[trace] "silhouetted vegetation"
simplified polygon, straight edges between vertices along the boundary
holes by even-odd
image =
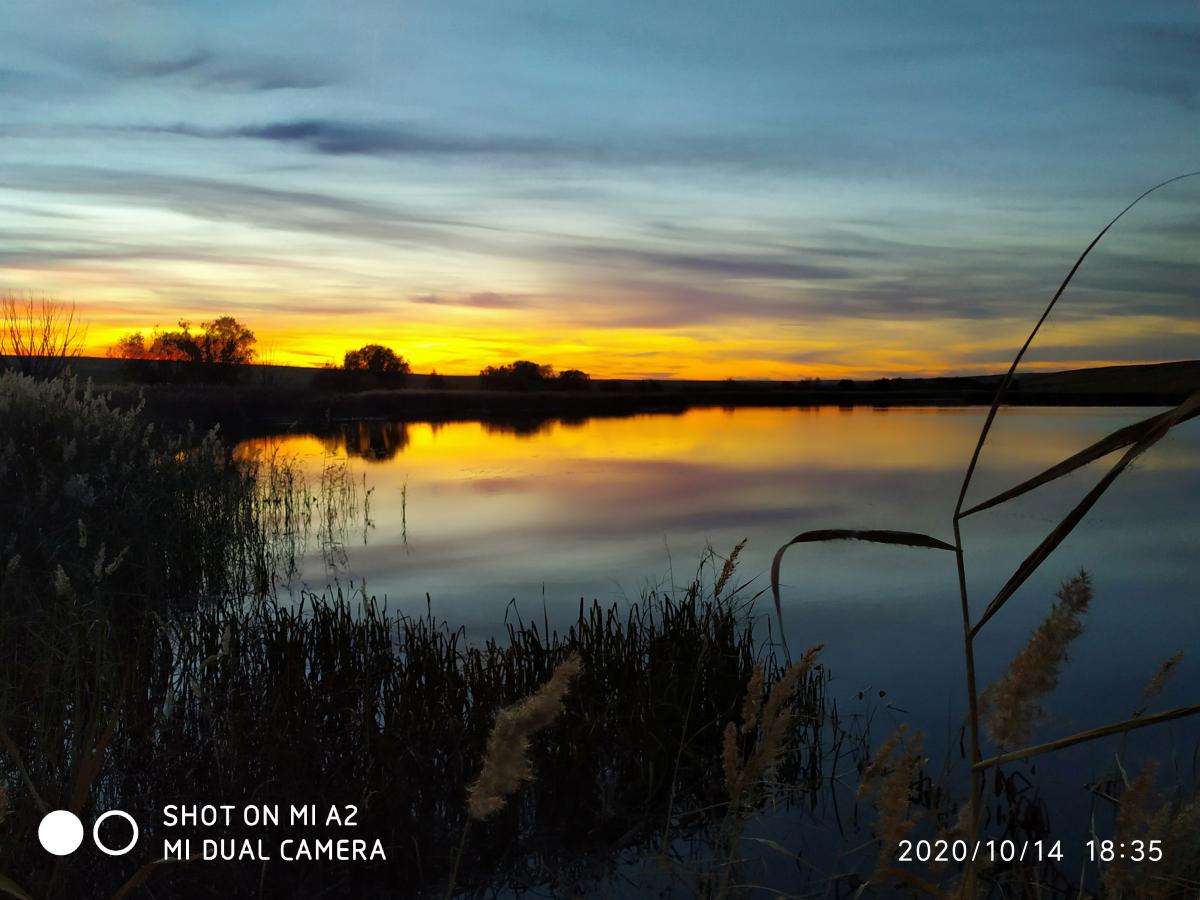
[[[407,447],[410,439],[407,426],[404,422],[351,422],[336,425],[318,434],[323,444],[331,453],[340,453],[372,462],[385,461],[393,458]]]
[[[527,360],[519,360],[507,365],[485,367],[479,374],[480,381],[486,387],[496,389],[519,390],[545,387],[554,377],[554,371],[551,366],[538,364]]]
[[[148,340],[141,331],[121,336],[109,351],[109,356],[125,360],[126,373],[135,380],[148,381],[191,380],[208,381],[232,381],[240,375],[239,368],[252,362],[255,356],[256,338],[252,330],[231,316],[223,316],[201,324],[201,332],[193,333],[188,322],[180,320],[178,331],[155,331]]]
[[[1083,632],[1083,619],[1094,597],[1090,577],[1082,571],[1062,584],[1044,622],[1036,629],[1000,679],[984,690],[977,681],[976,655],[983,629],[1065,540],[1122,473],[1178,425],[1200,414],[1200,390],[1194,387],[1175,407],[1121,428],[1016,485],[968,507],[966,498],[998,411],[1013,384],[1018,366],[1085,259],[1113,224],[1150,192],[1199,172],[1166,180],[1142,194],[1111,220],[1077,258],[1000,381],[966,467],[951,518],[953,543],[924,533],[877,529],[816,529],[803,532],[778,549],[771,568],[771,587],[782,630],[781,561],[790,546],[850,540],[948,552],[955,556],[960,601],[967,714],[962,733],[969,774],[965,785],[933,784],[923,770],[922,739],[902,727],[885,742],[865,776],[862,787],[877,792],[879,858],[868,883],[915,886],[921,892],[936,895],[954,892],[967,899],[996,887],[1003,896],[1039,896],[1052,886],[1065,890],[1060,868],[1043,859],[992,859],[965,852],[960,870],[947,880],[943,865],[901,866],[895,848],[923,824],[944,839],[961,840],[965,848],[978,848],[980,840],[1037,840],[1027,826],[1044,829],[1047,820],[1040,809],[1028,817],[1012,804],[992,818],[989,807],[989,780],[997,797],[1004,790],[1020,801],[1013,774],[1038,756],[1200,714],[1200,702],[1146,716],[1145,706],[1117,720],[1045,742],[1032,743],[1035,723],[1042,717],[1041,700],[1055,688],[1070,645]],[[1123,864],[1123,852],[1107,857],[1102,885],[1106,896],[1186,897],[1193,893],[1200,873],[1200,791],[1176,783],[1173,798],[1151,798],[1158,764],[1152,759],[1131,782],[1120,749],[1116,760],[1123,784],[1117,795],[1100,795],[1113,809],[1114,827],[1100,832],[1092,822],[1092,834],[1118,834],[1117,840],[1153,841],[1178,849],[1173,859],[1160,858],[1152,887],[1143,890]],[[1077,504],[1046,534],[984,606],[971,601],[962,521],[997,507],[1119,452],[1109,469]],[[1142,695],[1152,700],[1179,658],[1167,659]]]
[[[376,344],[368,344],[356,350],[347,351],[344,356],[343,368],[348,372],[361,373],[389,379],[401,384],[404,378],[411,370],[408,362],[389,348]]]
[[[4,357],[8,366],[23,374],[41,378],[53,377],[61,372],[70,360],[80,354],[86,334],[86,327],[77,320],[75,305],[50,298],[20,297],[10,294],[0,297],[0,357]]]
[[[480,371],[479,378],[482,386],[489,389],[504,390],[551,390],[584,391],[590,388],[590,377],[587,373],[577,369],[570,369],[557,374],[552,366],[539,364],[528,360],[519,360],[510,364],[499,366],[489,366]]]
[[[587,390],[590,385],[590,377],[587,373],[577,369],[569,369],[558,374],[558,387],[568,390]]]
[[[530,624],[510,627],[503,639],[470,645],[462,632],[433,620],[391,616],[370,597],[302,594],[301,605],[272,602],[275,586],[293,577],[297,543],[311,530],[314,511],[304,482],[283,460],[231,455],[212,434],[190,440],[160,438],[136,410],[121,411],[71,379],[42,382],[7,373],[0,377],[0,427],[8,439],[0,459],[0,548],[0,770],[4,779],[3,875],[39,898],[108,898],[131,876],[126,861],[85,855],[57,863],[36,845],[37,822],[48,807],[94,816],[101,808],[124,808],[142,824],[145,846],[162,845],[161,810],[165,803],[352,803],[361,807],[360,833],[379,837],[389,851],[387,866],[322,863],[322,885],[341,880],[356,897],[380,891],[403,871],[411,888],[443,882],[465,814],[464,797],[497,710],[529,692],[567,655],[578,654],[583,667],[562,720],[533,750],[539,777],[519,799],[474,834],[458,883],[567,883],[616,849],[655,846],[670,835],[701,835],[716,824],[711,811],[723,801],[721,730],[739,708],[758,661],[768,689],[780,671],[772,655],[760,653],[748,607],[731,581],[732,565],[710,582],[702,571],[688,589],[650,594],[629,610],[583,605],[575,625],[559,635]],[[781,763],[782,782],[813,798],[826,783],[824,673],[814,669],[794,694],[793,739]],[[258,866],[159,867],[152,883],[165,896],[186,896],[197,880],[223,896],[255,895],[264,876]],[[266,875],[272,896],[312,896],[311,872],[302,866],[278,866]],[[320,499],[314,512],[328,521],[328,500]],[[221,837],[261,837],[235,828]]]

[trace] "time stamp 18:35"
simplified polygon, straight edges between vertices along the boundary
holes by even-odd
[[[897,846],[897,862],[964,862],[969,861],[1011,862],[1052,860],[1061,862],[1064,858],[1063,841],[993,840],[976,841],[935,839],[937,840],[901,840]],[[1109,863],[1115,861],[1122,861],[1155,863],[1164,859],[1163,841],[1159,839],[1122,841],[1092,839],[1083,844],[1089,862]]]

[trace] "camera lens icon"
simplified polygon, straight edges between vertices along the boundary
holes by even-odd
[[[56,810],[46,814],[39,825],[38,832],[39,842],[48,853],[57,856],[67,856],[76,851],[83,841],[84,831],[82,823],[76,815],[66,810]]]
[[[131,851],[139,839],[139,830],[134,818],[122,810],[110,810],[97,818],[93,826],[92,833],[94,843],[105,854],[111,856],[121,856]],[[102,842],[100,835],[100,827],[104,821],[113,817],[121,818],[127,822],[131,830],[131,837],[126,845],[117,849],[111,848]]]
[[[110,810],[97,817],[92,829],[92,838],[98,849],[110,856],[122,856],[131,851],[139,839],[139,829],[133,817],[121,810]],[[78,816],[67,810],[54,810],[43,818],[38,829],[39,842],[48,853],[57,856],[66,856],[75,852],[83,842],[84,828]],[[104,843],[100,836],[101,824],[113,817],[127,821],[132,834],[127,844],[114,848]]]

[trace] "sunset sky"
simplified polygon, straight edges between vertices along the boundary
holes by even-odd
[[[649,2],[300,2],[179,2],[8,0],[0,24],[0,290],[73,298],[90,324],[89,349],[100,355],[119,333],[232,314],[256,329],[266,359],[317,366],[368,340],[391,345],[421,370],[464,374],[519,357],[608,376],[801,378],[999,370],[1080,250],[1111,215],[1153,182],[1200,167],[1200,7],[1191,2]],[[1132,213],[1088,266],[1035,359],[1042,366],[1197,357],[1199,179],[1169,188]]]

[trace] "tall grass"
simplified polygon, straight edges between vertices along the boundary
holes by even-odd
[[[984,693],[978,689],[974,647],[985,625],[998,614],[1032,575],[1037,571],[1127,468],[1179,424],[1200,414],[1200,390],[1195,391],[1172,409],[1123,428],[1015,486],[968,508],[966,500],[981,454],[1022,359],[1089,254],[1113,226],[1142,199],[1168,185],[1200,174],[1192,172],[1163,181],[1142,193],[1106,224],[1078,257],[1015,356],[992,401],[963,478],[952,517],[953,542],[918,533],[871,529],[807,530],[777,550],[770,576],[776,611],[782,623],[780,576],[782,556],[793,545],[849,539],[953,552],[960,595],[971,781],[967,797],[965,834],[971,844],[979,839],[984,822],[986,780],[991,773],[998,787],[1004,780],[1000,765],[1106,737],[1200,713],[1200,703],[1150,715],[1137,710],[1133,716],[1037,745],[1027,745],[1037,711],[1034,699],[1053,687],[1067,645],[1081,630],[1080,618],[1092,596],[1085,575],[1063,586],[1058,603],[1003,678]],[[961,523],[965,518],[996,507],[1121,449],[1125,452],[1061,521],[1034,548],[981,610],[971,602],[967,585],[966,562]],[[965,867],[957,892],[966,898],[974,897],[980,888],[979,867],[973,858]],[[984,724],[989,718],[996,753],[985,759]],[[912,874],[892,867],[885,874],[912,882]],[[1200,871],[1200,859],[1189,858],[1187,865],[1193,876]],[[1174,890],[1189,891],[1187,878],[1171,883]],[[885,853],[894,836],[883,835]],[[909,794],[898,782],[890,799],[899,791]],[[916,886],[937,892],[927,881]]]
[[[158,825],[163,804],[188,802],[357,804],[363,834],[381,838],[388,851],[387,866],[324,863],[319,879],[369,897],[400,871],[411,885],[434,887],[446,877],[470,810],[465,798],[492,795],[487,738],[498,712],[530,694],[569,658],[580,666],[554,727],[529,738],[522,760],[537,776],[476,820],[457,877],[464,888],[496,883],[567,885],[618,849],[657,847],[664,818],[674,818],[677,834],[699,834],[719,826],[727,798],[722,775],[722,728],[737,714],[760,657],[751,624],[734,604],[716,603],[697,587],[677,597],[652,595],[627,611],[587,605],[566,633],[548,633],[529,622],[479,646],[435,619],[398,617],[364,597],[305,598],[300,605],[212,603],[167,619],[146,615],[119,632],[80,612],[61,611],[57,622],[0,642],[0,719],[6,753],[1,768],[12,788],[10,819],[3,823],[4,872],[36,897],[109,897],[127,874],[118,863],[101,859],[53,870],[33,837],[43,809],[64,807],[88,816],[112,806],[130,812],[143,826],[144,846],[154,847],[169,835]],[[804,791],[821,791],[828,750],[820,742],[825,676],[816,669],[790,677],[789,741],[773,743],[772,764],[810,776]],[[190,884],[231,896],[252,896],[261,872],[254,866],[206,864],[201,868],[163,867],[153,879],[163,896],[187,896]],[[301,867],[280,866],[270,872],[271,896],[308,896],[312,875]],[[775,678],[770,659],[756,683],[768,691]],[[261,837],[261,831],[233,829],[222,837]],[[26,652],[33,640],[53,651],[36,657]],[[745,796],[743,816],[764,795]]]
[[[519,756],[538,776],[477,822],[456,876],[464,889],[497,882],[572,884],[617,849],[656,846],[717,828],[728,800],[721,776],[722,730],[741,708],[751,677],[766,691],[780,678],[779,663],[758,642],[745,600],[732,582],[736,560],[676,591],[649,594],[628,610],[581,603],[576,621],[561,634],[528,622],[484,643],[467,643],[464,632],[433,619],[399,616],[364,594],[274,596],[313,537],[334,558],[370,499],[345,466],[327,465],[318,485],[309,485],[285,458],[230,454],[215,432],[169,436],[72,378],[47,381],[0,375],[0,549],[0,784],[8,788],[0,835],[3,881],[40,900],[128,896],[148,888],[160,896],[258,896],[264,875],[258,866],[162,864],[134,871],[120,858],[49,858],[36,843],[37,822],[48,809],[68,808],[88,821],[104,809],[123,808],[142,825],[142,847],[162,847],[161,808],[170,803],[357,805],[363,833],[385,842],[388,865],[322,864],[320,881],[359,896],[379,896],[401,871],[411,888],[443,886],[471,807],[465,802],[472,783],[477,801],[501,782],[482,765],[497,714],[531,693],[569,658],[580,665],[553,729],[529,737]],[[798,727],[786,743],[775,741],[778,768],[810,793],[822,789],[825,674],[816,668],[787,677]],[[301,865],[271,867],[269,896],[312,896],[312,873]],[[262,837],[261,832],[232,830],[221,838]],[[744,800],[746,813],[765,793]]]

